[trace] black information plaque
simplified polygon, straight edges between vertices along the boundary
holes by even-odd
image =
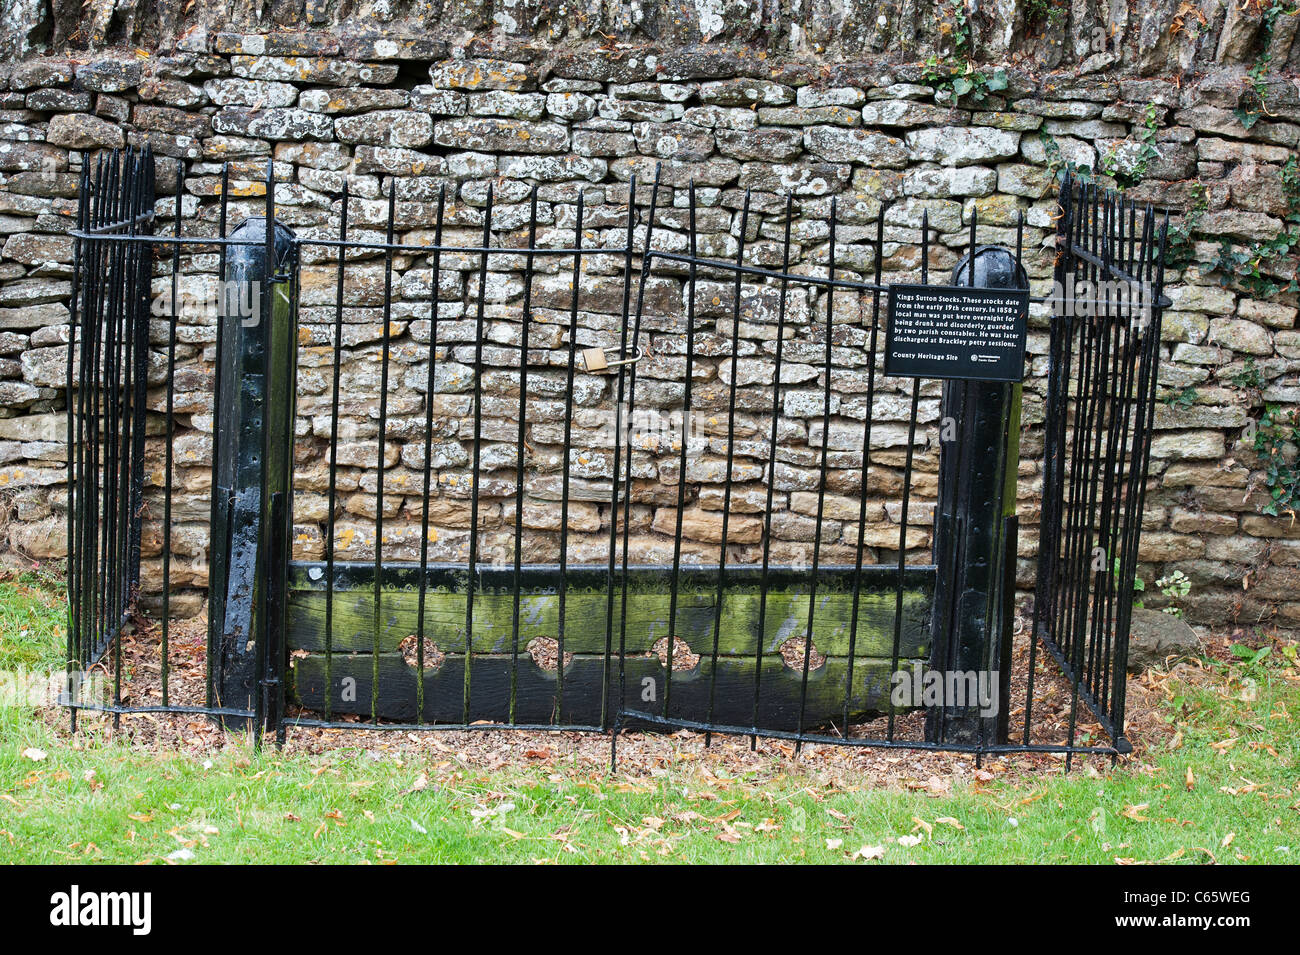
[[[1029,291],[930,285],[893,285],[888,292],[885,369],[887,375],[906,377],[1016,382],[1023,380]]]

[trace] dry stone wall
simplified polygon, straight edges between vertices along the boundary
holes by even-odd
[[[1139,199],[1191,211],[1195,230],[1171,279],[1140,574],[1149,582],[1176,568],[1193,581],[1183,605],[1194,622],[1300,628],[1300,524],[1266,514],[1264,467],[1243,437],[1266,403],[1292,408],[1300,397],[1300,343],[1295,292],[1253,293],[1197,268],[1227,246],[1244,251],[1283,232],[1295,198],[1288,174],[1300,131],[1300,89],[1293,78],[1269,75],[1269,114],[1245,126],[1241,70],[1181,79],[1007,70],[1005,88],[959,99],[918,64],[738,55],[734,49],[566,48],[475,39],[447,50],[418,36],[338,39],[326,34],[195,33],[169,54],[33,58],[0,66],[0,472],[10,559],[51,560],[65,555],[64,397],[71,263],[70,225],[79,170],[102,149],[148,144],[159,157],[159,212],[168,219],[180,160],[186,231],[214,233],[222,163],[232,163],[231,222],[261,211],[259,177],[274,163],[279,216],[302,235],[333,236],[347,182],[354,238],[381,237],[390,190],[397,200],[397,232],[403,244],[429,243],[438,191],[446,186],[448,239],[472,246],[480,240],[489,183],[495,192],[494,243],[518,245],[534,183],[545,242],[571,242],[579,195],[594,243],[621,245],[632,174],[646,184],[662,163],[662,242],[684,245],[686,188],[696,183],[701,253],[735,256],[745,193],[752,205],[747,261],[778,265],[785,193],[794,194],[793,270],[824,275],[832,196],[842,224],[835,258],[846,275],[866,275],[883,205],[887,281],[916,279],[921,213],[937,233],[931,274],[948,271],[966,247],[968,218],[978,210],[981,242],[1011,243],[1018,215],[1026,216],[1026,265],[1038,293],[1051,282],[1054,178],[1064,163],[1119,174]],[[821,434],[822,297],[806,291],[793,309],[775,474],[766,475],[763,424],[772,400],[773,302],[749,291],[737,365],[742,442],[730,531],[737,561],[756,555],[765,480],[775,482],[774,559],[797,560],[811,548],[816,465],[824,443],[833,457],[822,560],[850,560],[857,535],[861,423],[866,413],[860,304],[845,296],[837,308],[832,428]],[[384,283],[382,260],[361,255],[348,264],[343,370],[347,440],[340,446],[338,557],[372,555],[379,367]],[[418,554],[430,267],[425,252],[394,256],[390,425],[384,504],[392,557]],[[190,308],[178,326],[176,497],[170,543],[177,587],[203,586],[212,417],[213,315]],[[472,364],[476,256],[445,257],[437,291],[441,304],[436,446],[438,558],[460,555],[469,530],[463,491],[469,394],[455,370]],[[306,251],[303,264],[296,552],[321,554],[335,273],[327,250]],[[494,264],[488,293],[485,392],[485,463],[480,480],[489,553],[512,525],[517,386],[508,368],[519,333],[521,261]],[[882,435],[869,490],[868,560],[896,558],[908,385],[885,379],[873,411]],[[611,402],[608,379],[579,375],[575,446],[590,432],[590,468],[576,470],[571,522],[575,558],[604,546],[606,465],[593,413]],[[667,269],[648,288],[646,403],[666,410],[679,401],[684,277]],[[1048,318],[1037,310],[1031,320],[1020,486],[1022,586],[1033,581]],[[688,467],[687,559],[712,560],[720,532],[725,436],[704,433]],[[677,456],[668,448],[638,456],[633,532],[641,553],[662,560],[675,517]],[[728,289],[714,275],[700,286],[701,320],[710,345],[697,366],[697,408],[722,408],[730,381]],[[937,473],[938,383],[922,387],[909,552],[924,556]],[[621,257],[594,260],[583,280],[582,345],[617,341]],[[568,278],[555,264],[538,272],[530,345],[544,366],[565,341]],[[557,536],[556,469],[531,470],[525,516],[530,556],[549,554]],[[540,446],[554,446],[562,421],[562,376],[555,366],[530,375],[530,426]],[[215,254],[186,255],[181,295],[208,302],[217,276]],[[153,323],[152,426],[161,427],[167,322]],[[146,579],[156,580],[164,535],[153,507],[146,515]],[[180,611],[202,610],[197,589],[172,601]],[[150,494],[162,484],[160,444]],[[160,262],[156,290],[170,286]],[[1294,254],[1272,265],[1294,271]]]
[[[548,0],[204,0],[184,4],[170,0],[10,0],[0,11],[0,57],[19,59],[48,50],[205,48],[212,31],[252,34],[316,31],[296,52],[365,58],[397,48],[434,60],[488,35],[502,43],[528,43],[562,56],[581,55],[582,44],[600,44],[608,50],[653,44],[666,64],[689,62],[692,54],[679,58],[679,50],[706,43],[752,56],[809,56],[828,63],[854,59],[922,60],[929,57],[971,57],[977,62],[1028,62],[1041,69],[1069,68],[1095,74],[1120,67],[1126,75],[1169,76],[1192,70],[1250,66],[1265,49],[1276,70],[1300,69],[1300,46],[1295,46],[1296,18],[1271,19],[1279,5],[1218,0],[1153,0],[1140,6],[1097,0],[695,0],[689,4],[666,0],[579,0],[557,4]]]

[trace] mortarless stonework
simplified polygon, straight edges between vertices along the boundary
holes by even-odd
[[[214,232],[221,162],[232,162],[232,223],[261,211],[259,177],[273,158],[280,218],[302,234],[333,235],[344,181],[351,185],[353,238],[380,237],[390,189],[396,189],[400,241],[429,242],[438,187],[448,184],[450,242],[478,244],[488,183],[496,188],[496,242],[516,245],[532,183],[539,183],[540,228],[558,245],[570,240],[580,192],[594,243],[619,244],[632,172],[645,184],[663,162],[663,242],[684,242],[686,185],[699,185],[701,251],[734,257],[745,190],[752,190],[751,262],[776,266],[784,192],[795,193],[795,271],[825,274],[829,198],[837,197],[843,227],[836,259],[848,274],[865,275],[882,202],[895,201],[886,219],[886,281],[915,279],[921,210],[940,234],[930,266],[941,276],[963,252],[970,212],[979,209],[980,242],[1010,242],[1016,215],[1027,215],[1026,264],[1038,293],[1050,281],[1054,159],[1095,167],[1149,135],[1158,152],[1129,193],[1179,211],[1195,206],[1199,182],[1207,200],[1194,256],[1208,261],[1223,238],[1242,247],[1277,234],[1288,207],[1281,172],[1300,135],[1300,88],[1289,75],[1269,75],[1268,115],[1247,130],[1232,113],[1244,94],[1242,65],[1198,75],[1156,76],[1131,56],[1042,76],[1010,68],[1008,88],[972,103],[928,86],[924,69],[842,36],[832,56],[778,46],[613,46],[476,37],[450,44],[415,33],[210,33],[196,26],[154,56],[97,54],[27,59],[0,67],[0,469],[11,554],[43,561],[65,554],[64,397],[71,242],[67,237],[79,168],[103,148],[150,144],[159,156],[160,215],[171,216],[176,158],[183,161],[186,232]],[[1300,524],[1264,515],[1259,463],[1240,436],[1262,400],[1292,406],[1300,399],[1300,338],[1294,292],[1257,300],[1191,268],[1170,273],[1161,382],[1159,402],[1140,573],[1149,582],[1177,567],[1195,583],[1184,604],[1194,622],[1300,628]],[[379,361],[382,333],[382,259],[349,262],[343,384],[345,399],[336,557],[372,556]],[[180,319],[172,579],[182,589],[205,585],[214,321],[200,311]],[[821,445],[818,295],[806,295],[789,345],[776,484],[773,560],[807,559]],[[325,250],[304,256],[298,409],[297,554],[321,555],[335,270]],[[838,354],[823,562],[852,561],[858,503],[864,370]],[[422,423],[430,272],[427,254],[395,256],[390,417]],[[882,441],[873,463],[867,537],[871,559],[894,559],[907,410],[904,383],[884,380],[874,411]],[[507,371],[485,374],[484,500],[497,480],[502,493],[484,508],[485,555],[511,536],[517,387]],[[469,520],[454,484],[466,471],[467,381],[440,384],[435,559],[461,558]],[[1021,456],[1021,586],[1034,577],[1047,317],[1032,315]],[[666,271],[650,287],[646,400],[670,408],[680,388],[683,275]],[[393,433],[390,421],[385,555],[418,557],[422,433]],[[675,452],[638,456],[633,546],[648,556],[669,550],[677,483]],[[725,444],[714,434],[688,467],[687,560],[716,558]],[[740,336],[740,409],[762,429],[771,400],[772,303],[757,300]],[[464,308],[476,293],[475,256],[443,264],[438,358],[452,378],[474,336]],[[909,548],[923,556],[937,474],[938,385],[924,384]],[[766,448],[738,458],[731,533],[736,561],[756,555]],[[496,346],[518,341],[519,263],[493,267],[488,320]],[[554,546],[556,473],[537,469],[525,519],[531,556]],[[605,491],[571,505],[572,558],[604,553],[609,505]],[[1209,59],[1246,63],[1253,36],[1221,12],[1183,67]],[[723,333],[697,367],[696,407],[723,407],[731,362]],[[181,293],[205,300],[215,279],[216,255],[186,256]],[[618,309],[585,305],[583,344],[613,344]],[[538,314],[568,308],[563,273],[535,279]],[[146,512],[145,580],[160,578],[160,505]],[[699,291],[702,319],[729,333],[725,286]],[[561,427],[543,373],[529,376],[539,402],[533,430]],[[622,292],[617,262],[592,269],[584,296]],[[609,380],[579,375],[579,409],[608,403]],[[564,341],[561,320],[535,323],[533,348],[558,349]],[[153,323],[154,386],[162,385],[167,323]],[[594,435],[586,481],[609,480]],[[1251,360],[1263,387],[1250,393],[1232,382]],[[860,316],[846,298],[835,325],[849,336]],[[171,602],[180,613],[203,609],[195,590]],[[1283,44],[1272,65],[1293,61],[1291,22]],[[149,484],[161,485],[161,444]],[[170,285],[160,262],[155,292]]]

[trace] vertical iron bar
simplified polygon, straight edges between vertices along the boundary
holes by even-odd
[[[1103,275],[1102,357],[1100,371],[1097,435],[1098,470],[1101,478],[1101,500],[1096,510],[1097,545],[1108,556],[1112,554],[1110,512],[1114,489],[1117,430],[1115,383],[1120,373],[1120,322],[1115,320],[1110,290],[1117,240],[1122,248],[1123,234],[1123,218],[1117,195],[1108,193],[1106,228],[1107,239],[1103,251]],[[1087,665],[1087,686],[1096,701],[1104,707],[1104,694],[1099,691],[1101,659],[1099,655],[1109,638],[1102,626],[1109,622],[1109,580],[1113,581],[1115,575],[1103,568],[1094,572],[1094,597]],[[1100,458],[1103,428],[1106,442],[1105,459]],[[1115,348],[1110,348],[1113,337]],[[1096,491],[1094,478],[1094,505]]]
[[[472,654],[473,650],[474,598],[478,572],[478,548],[479,518],[478,477],[481,459],[482,413],[482,387],[485,292],[491,236],[491,225],[494,197],[494,186],[489,184],[484,217],[482,251],[480,259],[478,296],[475,324],[474,394],[474,423],[472,469],[470,477],[471,521],[468,555],[468,575],[466,589],[465,650],[463,700],[463,722],[468,724],[470,720]]]
[[[446,184],[439,188],[435,225],[434,248],[431,261],[430,294],[429,366],[426,387],[425,444],[421,519],[421,543],[419,592],[417,600],[417,665],[419,673],[416,689],[417,701],[417,724],[423,723],[425,707],[424,691],[425,675],[425,613],[428,585],[428,566],[430,535],[430,495],[434,406],[437,387],[436,373],[439,314],[439,289],[446,192]]]
[[[908,442],[902,486],[903,493],[900,512],[900,529],[891,656],[891,670],[885,686],[887,694],[892,684],[893,673],[897,673],[901,651],[902,620],[904,609],[904,588],[907,521],[910,502],[913,464],[915,430],[918,406],[919,382],[915,377],[911,382],[910,408]],[[928,210],[923,210],[922,229],[921,284],[928,285],[929,230],[928,219]],[[892,742],[894,738],[897,711],[890,693],[887,720],[887,740]],[[939,507],[935,507],[934,525],[937,533],[937,523],[940,518]],[[942,567],[937,572],[944,573]]]
[[[611,486],[609,555],[608,553],[604,672],[602,676],[602,694],[601,721],[602,728],[610,728],[609,713],[610,659],[612,652],[615,588],[614,583],[618,533],[619,477],[621,464],[623,417],[623,407],[627,365],[619,365],[615,408],[614,465]],[[626,235],[624,254],[622,310],[620,353],[626,355],[631,297],[635,226],[636,176],[633,172],[629,184]],[[621,635],[618,672],[620,714],[625,698],[625,662]],[[616,762],[616,742],[619,728],[616,724],[611,731],[611,772]],[[566,453],[564,468],[568,472],[570,464]]]
[[[218,305],[216,319],[216,332],[213,395],[213,452],[211,472],[211,496],[209,516],[208,569],[209,609],[207,631],[205,689],[206,706],[213,707],[216,702],[214,674],[217,666],[217,647],[220,636],[217,626],[218,614],[224,619],[224,572],[216,566],[218,551],[212,538],[213,531],[218,525],[218,506],[225,507],[217,466],[217,423],[222,403],[221,380],[228,290],[224,286],[226,270],[227,247],[225,242],[227,229],[229,182],[229,162],[222,164],[218,221]],[[221,552],[223,560],[226,552],[223,546]],[[216,610],[218,603],[223,609]]]
[[[819,475],[813,549],[809,581],[809,601],[806,634],[801,675],[797,750],[801,747],[804,730],[810,665],[813,642],[819,563],[830,447],[830,433],[833,352],[834,284],[827,284],[824,375],[822,427],[822,451]],[[830,206],[827,275],[831,283],[835,282],[837,199],[833,197]]]
[[[628,369],[628,395],[626,453],[623,466],[625,470],[621,553],[622,567],[620,602],[620,703],[625,702],[624,661],[626,653],[627,619],[629,577],[628,573],[630,538],[633,458],[632,423],[635,410],[635,392],[637,380],[636,363],[619,366]],[[661,165],[657,165],[655,179],[651,194],[651,202],[637,292],[636,308],[630,345],[634,354],[638,353],[646,286],[650,271],[653,251],[653,236],[659,189]],[[614,481],[616,487],[619,481],[619,472],[615,470]],[[671,654],[672,642],[671,634],[667,645]],[[671,657],[669,657],[669,675],[671,672]]]
[[[325,656],[325,690],[324,711],[326,721],[331,720],[333,700],[332,660],[333,652],[333,619],[335,580],[335,545],[337,510],[337,484],[341,373],[343,338],[343,308],[346,265],[346,247],[350,193],[349,183],[345,177],[341,199],[339,237],[336,259],[337,268],[334,317],[334,345],[331,399],[331,423],[328,471],[328,511],[325,547],[326,569]]]
[[[740,307],[744,257],[750,210],[750,193],[747,189],[743,203],[737,251],[737,268],[733,293],[731,351],[731,378],[728,395],[727,442],[718,580],[714,611],[714,621],[707,723],[712,724],[715,705],[719,646],[727,566],[727,548],[732,495],[735,448],[735,416],[738,374]],[[711,732],[706,731],[705,746],[711,745]],[[685,479],[684,471],[679,477]]]
[[[105,449],[104,503],[103,518],[105,523],[101,567],[101,578],[103,617],[107,636],[113,641],[115,704],[121,706],[122,664],[121,629],[116,622],[117,610],[113,580],[113,566],[116,550],[117,477],[120,465],[117,454],[118,418],[120,392],[118,378],[121,348],[119,331],[124,300],[122,285],[126,270],[125,258],[126,246],[118,241],[111,259],[112,284],[104,351],[104,376],[105,412],[108,426],[104,437]],[[110,221],[119,221],[124,215],[127,191],[123,176],[122,155],[116,150],[112,158],[111,193],[114,214]],[[120,728],[120,714],[114,713],[114,730]]]
[[[565,722],[563,704],[565,646],[567,610],[569,515],[570,470],[568,466],[572,449],[573,396],[576,367],[576,350],[581,280],[584,209],[585,192],[578,193],[574,242],[572,294],[570,304],[566,373],[564,434],[561,460],[565,463],[562,471],[560,548],[560,589],[558,603],[557,652],[557,684],[556,711],[560,722]],[[602,688],[607,684],[607,675],[602,674]],[[616,450],[619,444],[616,434],[614,442]]]
[[[80,668],[85,669],[91,646],[98,642],[95,610],[96,590],[92,582],[93,576],[97,503],[97,449],[99,438],[97,375],[93,370],[97,367],[101,324],[100,319],[104,286],[103,263],[105,242],[91,238],[88,242],[87,277],[97,279],[88,284],[87,300],[82,312],[83,329],[81,359],[78,374],[78,417],[83,423],[83,437],[76,450],[81,483],[78,488],[77,508],[80,519],[78,543],[78,634],[77,661]],[[86,183],[90,190],[87,226],[95,229],[100,222],[104,200],[104,159],[101,153],[93,180],[89,177],[89,164],[86,170]]]
[[[173,477],[173,447],[175,438],[174,389],[179,298],[178,291],[180,264],[181,211],[184,173],[183,161],[176,159],[176,187],[174,196],[173,237],[178,241],[173,246],[171,269],[171,306],[169,313],[166,396],[166,441],[164,471],[164,530],[161,650],[161,680],[162,704],[165,708],[169,703],[169,626],[171,575],[171,548]]]
[[[512,618],[509,712],[509,722],[516,722],[517,673],[522,581],[522,532],[524,517],[525,452],[527,429],[528,338],[530,326],[531,300],[536,242],[537,210],[537,185],[531,189],[528,241],[525,259],[524,292],[519,351],[520,368],[516,476],[513,607]],[[567,520],[567,501],[562,501],[562,528]],[[556,667],[562,668],[563,660],[561,656]]]
[[[774,363],[772,417],[766,474],[767,482],[759,592],[759,605],[755,643],[753,703],[750,728],[757,729],[763,659],[766,641],[767,605],[775,479],[776,455],[781,411],[781,381],[788,292],[793,204],[793,194],[787,194],[786,199],[781,274],[779,289],[777,332]],[[756,734],[750,734],[750,750],[756,750]]]
[[[391,296],[393,256],[396,182],[390,179],[384,256],[385,290],[382,316],[381,375],[379,401],[379,419],[377,439],[376,507],[374,551],[371,712],[372,720],[378,723],[379,689],[379,640],[383,624],[382,557],[384,537],[384,506],[386,471],[386,452],[388,393],[391,355]]]
[[[1158,244],[1153,259],[1148,250],[1143,249],[1148,280],[1154,270],[1154,285],[1149,291],[1152,313],[1142,328],[1146,336],[1137,392],[1140,402],[1133,440],[1131,487],[1135,489],[1134,516],[1130,523],[1127,563],[1123,565],[1123,581],[1128,581],[1121,593],[1124,598],[1121,603],[1122,618],[1117,628],[1119,646],[1116,652],[1116,698],[1112,720],[1117,734],[1123,736],[1127,686],[1124,676],[1132,611],[1131,584],[1138,559],[1138,546],[1149,472],[1150,434],[1154,424],[1156,377],[1163,309],[1161,302],[1164,288],[1169,216],[1168,210],[1163,215]],[[1154,229],[1154,211],[1148,203],[1146,213]]]
[[[680,446],[678,464],[676,510],[668,615],[667,675],[663,702],[663,716],[668,717],[673,655],[678,631],[678,609],[687,466],[693,391],[694,342],[696,311],[697,273],[696,187],[692,179],[688,194],[688,246],[690,259],[687,292],[686,337],[686,361]]]
[[[857,536],[845,684],[843,719],[844,733],[848,735],[853,682],[857,631],[859,619],[862,575],[865,545],[865,530],[869,489],[869,476],[876,376],[876,361],[880,312],[880,291],[872,291],[872,325],[868,348],[868,379],[862,448],[862,464]],[[877,287],[881,286],[883,266],[883,228],[888,205],[883,205],[878,213],[873,260],[873,281]],[[928,212],[923,210],[923,231],[928,221]]]
[[[1094,361],[1098,331],[1097,315],[1089,314],[1085,327],[1085,344],[1079,389],[1079,401],[1076,415],[1078,440],[1075,447],[1075,455],[1079,465],[1076,472],[1078,483],[1077,492],[1073,489],[1075,520],[1074,575],[1070,609],[1071,661],[1071,699],[1067,745],[1073,748],[1076,738],[1079,696],[1082,685],[1089,597],[1089,562],[1091,558],[1092,525],[1091,500],[1094,488],[1093,481],[1094,462],[1091,446],[1096,401],[1093,394],[1095,371]],[[1091,249],[1095,256],[1100,246],[1102,209],[1101,200],[1094,185],[1091,198],[1092,236]],[[1096,265],[1089,265],[1089,272],[1094,290],[1099,274]],[[1073,753],[1066,753],[1066,772],[1071,768]]]
[[[1075,553],[1078,487],[1080,482],[1079,471],[1080,426],[1083,420],[1083,402],[1084,382],[1087,375],[1088,322],[1084,316],[1071,316],[1071,335],[1067,348],[1067,361],[1074,344],[1074,333],[1077,325],[1079,355],[1073,421],[1068,420],[1069,408],[1067,384],[1065,409],[1068,423],[1064,426],[1070,431],[1068,475],[1062,474],[1062,513],[1061,522],[1063,528],[1062,583],[1060,596],[1054,608],[1055,626],[1058,647],[1064,655],[1069,653],[1072,647],[1072,630],[1067,630],[1066,625],[1070,618],[1075,586],[1073,571]],[[1081,214],[1078,229],[1078,236],[1081,247],[1089,245],[1085,239],[1092,219],[1090,196],[1093,186],[1082,183],[1080,197]],[[1086,273],[1088,268],[1085,263],[1081,268]],[[1075,322],[1074,317],[1085,318],[1081,321]],[[1069,492],[1067,500],[1065,492],[1067,483]]]
[[[1063,458],[1058,421],[1064,416],[1066,396],[1061,391],[1068,378],[1061,365],[1064,348],[1062,329],[1067,305],[1066,281],[1072,274],[1072,224],[1074,184],[1068,172],[1060,187],[1058,201],[1059,212],[1053,273],[1053,291],[1049,304],[1049,361],[1044,431],[1044,459],[1035,596],[1029,636],[1029,655],[1022,745],[1029,746],[1032,737],[1034,693],[1040,626],[1046,611],[1050,617],[1050,609],[1044,603],[1055,590],[1060,545],[1057,479]]]
[[[68,604],[65,662],[65,688],[69,704],[78,703],[81,682],[78,668],[74,679],[73,659],[80,632],[78,606],[80,591],[80,581],[76,571],[76,561],[81,557],[76,545],[78,526],[77,516],[81,501],[81,492],[76,464],[77,454],[74,450],[80,443],[81,418],[74,412],[74,355],[78,346],[77,331],[82,293],[80,281],[81,275],[83,240],[74,236],[72,252],[72,279],[69,312],[69,336],[66,369],[66,424],[67,472]],[[88,164],[83,164],[79,183],[76,219],[78,232],[85,231],[88,206]],[[69,705],[70,732],[76,732],[77,709],[75,705]]]

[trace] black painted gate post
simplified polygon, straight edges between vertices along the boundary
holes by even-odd
[[[1022,385],[1017,384],[952,379],[944,382],[941,410],[939,495],[934,518],[934,558],[938,573],[930,626],[933,637],[930,667],[944,678],[943,705],[926,707],[926,740],[933,742],[992,745],[1007,742],[1011,647],[1017,542],[1016,496]],[[1028,289],[1028,281],[1017,257],[1002,248],[985,246],[965,258],[955,267],[951,284],[971,287]]]
[[[256,726],[278,725],[283,699],[283,610],[292,521],[290,501],[296,360],[297,248],[293,233],[278,221],[268,233],[268,216],[247,218],[228,238],[218,320],[222,323],[217,360],[221,406],[214,409],[214,493],[216,503],[210,555],[211,631],[215,646],[214,702],[223,708],[252,710]]]

